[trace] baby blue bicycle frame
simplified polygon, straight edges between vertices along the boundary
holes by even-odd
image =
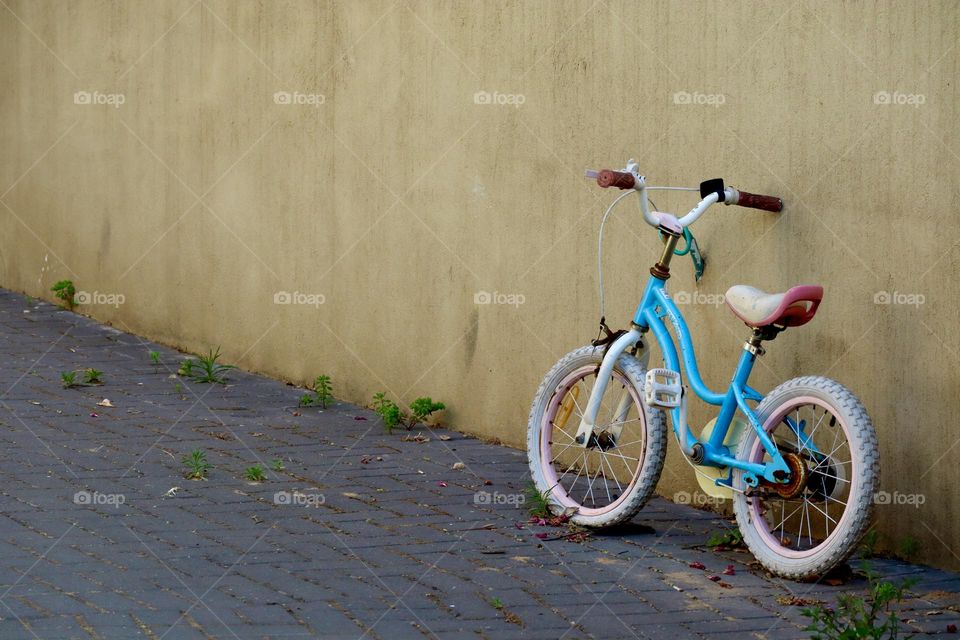
[[[691,388],[702,401],[721,407],[716,423],[708,441],[701,443],[705,450],[702,464],[718,467],[729,467],[741,469],[770,482],[776,482],[775,471],[790,472],[778,449],[763,428],[751,407],[747,403],[748,399],[758,402],[764,397],[746,383],[758,356],[748,348],[743,349],[733,377],[725,393],[717,393],[709,389],[701,378],[691,337],[684,318],[666,290],[665,281],[651,275],[642,300],[634,317],[634,323],[643,329],[650,328],[659,344],[667,367],[676,371],[685,371]],[[738,408],[757,433],[761,443],[773,459],[767,464],[753,463],[736,459],[723,443]],[[681,442],[692,444],[698,442],[687,424],[681,406],[671,410],[671,423]],[[683,370],[672,338],[663,322],[664,316],[670,321],[678,338],[683,361]]]
[[[686,372],[686,378],[696,395],[706,403],[721,407],[709,440],[702,442],[692,433],[686,421],[685,402],[670,410],[672,427],[686,455],[699,443],[704,453],[698,464],[720,468],[727,467],[745,471],[744,480],[749,486],[757,486],[760,478],[772,483],[780,482],[791,473],[776,445],[767,434],[748,401],[759,402],[764,396],[746,384],[757,357],[756,350],[745,344],[730,385],[724,393],[717,393],[707,387],[700,375],[693,343],[685,320],[666,290],[666,280],[651,274],[633,320],[632,329],[612,343],[602,363],[578,432],[578,442],[584,447],[590,440],[602,396],[615,364],[622,353],[639,343],[643,344],[637,357],[644,357],[647,350],[642,336],[651,330],[660,348],[667,368],[677,372]],[[771,459],[764,464],[737,459],[723,443],[737,410],[746,417]],[[788,424],[801,442],[818,452],[804,432],[805,425],[788,420]],[[679,340],[680,355],[663,319],[670,321]],[[665,254],[667,262],[676,243],[668,241]],[[718,485],[730,486],[732,475],[716,481]]]

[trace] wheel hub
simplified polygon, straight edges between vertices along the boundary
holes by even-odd
[[[772,490],[784,499],[792,499],[801,495],[806,488],[810,478],[810,474],[805,462],[798,454],[790,452],[783,454],[783,458],[789,469],[789,475],[779,471],[775,473],[778,480],[786,479],[786,482],[779,482],[773,483],[766,481],[761,481],[761,485]]]
[[[606,451],[615,447],[616,445],[616,441],[613,435],[607,431],[603,431],[592,435],[588,444],[588,448],[594,448]]]

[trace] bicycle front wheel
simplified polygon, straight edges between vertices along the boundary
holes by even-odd
[[[531,475],[538,491],[549,496],[555,512],[559,513],[573,509],[571,522],[590,527],[607,527],[627,521],[637,513],[652,494],[663,467],[666,444],[666,430],[662,411],[648,409],[643,402],[644,368],[640,361],[627,353],[620,356],[608,381],[600,406],[593,438],[586,448],[575,443],[575,437],[603,358],[604,348],[587,346],[565,355],[548,373],[536,394],[529,418],[527,449]]]
[[[792,471],[786,483],[762,483],[754,489],[745,485],[742,470],[734,473],[734,511],[745,542],[757,559],[771,572],[787,578],[802,579],[822,574],[846,559],[867,527],[872,509],[874,491],[879,479],[879,453],[874,429],[863,405],[850,391],[835,381],[821,377],[802,377],[783,383],[766,396],[757,409],[758,418]],[[737,458],[762,464],[771,459],[752,429],[741,440]]]

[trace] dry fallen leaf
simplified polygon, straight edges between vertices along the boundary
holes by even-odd
[[[465,468],[465,464],[461,462],[457,462],[453,464],[452,469],[455,470],[461,470]]]
[[[116,406],[107,398],[105,398],[96,404],[99,406],[106,407],[112,407]]]

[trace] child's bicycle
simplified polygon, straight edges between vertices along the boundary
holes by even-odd
[[[659,231],[665,242],[628,330],[611,331],[601,317],[602,338],[567,354],[548,372],[534,399],[528,425],[528,457],[534,485],[548,496],[555,512],[569,514],[572,522],[589,527],[608,527],[634,517],[651,495],[660,477],[666,452],[665,413],[669,413],[677,441],[705,491],[714,496],[730,498],[743,539],[756,558],[772,573],[796,579],[822,574],[846,558],[867,526],[880,467],[875,431],[861,402],[845,386],[824,377],[801,377],[786,381],[765,396],[746,384],[756,359],[764,353],[763,344],[787,328],[801,326],[812,319],[823,296],[822,286],[805,285],[772,295],[746,285],[735,285],[726,292],[726,304],[751,330],[728,388],[722,393],[712,391],[702,382],[687,324],[665,288],[672,256],[692,252],[699,277],[704,265],[688,228],[715,202],[778,212],[783,208],[779,198],[749,194],[724,185],[721,179],[705,181],[698,188],[702,200],[682,218],[649,210],[648,190],[677,188],[648,186],[632,159],[623,171],[587,172],[601,186],[636,191],[644,220]],[[708,423],[698,439],[686,422],[687,383],[702,401],[720,407],[716,419]],[[665,368],[647,369],[649,331],[661,350]],[[671,325],[680,347],[679,354],[665,320]],[[605,217],[626,194],[612,203]],[[687,246],[676,250],[681,237]]]

